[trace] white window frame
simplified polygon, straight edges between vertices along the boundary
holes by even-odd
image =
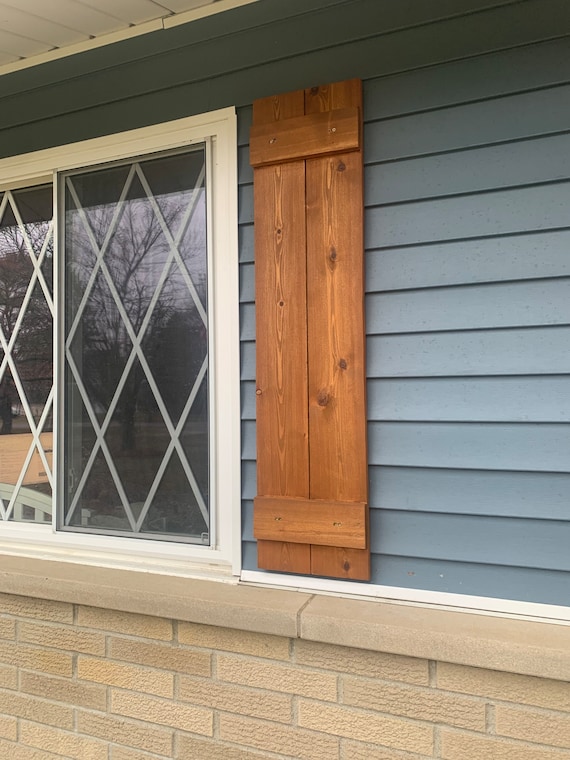
[[[240,469],[239,322],[237,172],[237,120],[234,107],[8,158],[0,159],[0,191],[54,183],[54,288],[55,314],[60,315],[57,271],[61,265],[61,254],[58,248],[57,173],[205,143],[210,167],[208,179],[211,210],[208,229],[211,263],[209,274],[209,318],[210,426],[211,507],[212,531],[215,543],[211,546],[136,538],[64,532],[55,530],[55,517],[52,525],[0,522],[0,553],[106,566],[148,570],[186,576],[238,576],[241,565],[240,518],[241,502]],[[54,327],[54,384],[56,391],[54,415],[54,443],[59,440],[58,422],[61,410],[59,367],[61,363],[61,333],[56,315]],[[58,468],[59,451],[54,446],[54,516],[60,507]]]

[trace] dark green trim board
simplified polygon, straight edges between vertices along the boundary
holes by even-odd
[[[0,157],[24,152],[189,115],[231,105],[244,105],[271,93],[349,77],[376,77],[503,49],[570,32],[570,6],[558,0],[532,0],[500,2],[489,0],[315,0],[260,0],[254,4],[185,25],[153,33],[0,77]]]
[[[254,98],[353,77],[364,79],[364,120],[367,371],[372,583],[382,585],[570,606],[570,296],[570,3],[563,0],[261,0],[242,8],[0,77],[0,156],[8,156],[233,105],[238,107],[243,548],[245,569],[257,568],[252,516],[256,488],[255,341],[253,191],[248,142]]]

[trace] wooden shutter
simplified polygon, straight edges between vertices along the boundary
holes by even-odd
[[[250,147],[254,178],[257,356],[257,443],[258,495],[254,501],[254,535],[258,540],[258,566],[268,570],[364,580],[369,579],[364,324],[362,121],[362,93],[359,79],[258,100],[254,103]]]

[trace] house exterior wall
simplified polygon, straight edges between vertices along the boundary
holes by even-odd
[[[365,223],[370,503],[373,585],[567,605],[570,477],[567,453],[570,449],[568,327],[570,320],[568,290],[568,60],[570,22],[568,5],[550,0],[502,3],[474,0],[398,3],[264,0],[233,12],[75,56],[71,78],[69,58],[0,78],[0,152],[7,156],[230,105],[238,105],[239,132],[244,569],[257,568],[252,528],[252,500],[255,493],[255,338],[252,174],[247,147],[252,101],[257,97],[354,76],[364,78]]]
[[[54,760],[65,757],[80,760],[240,760],[302,758],[309,760],[471,760],[482,757],[497,760],[564,760],[570,750],[570,683],[561,681],[302,640],[65,603],[0,594],[0,751],[14,760]]]
[[[365,80],[365,201],[368,412],[372,571],[374,584],[568,605],[568,560],[570,481],[568,454],[570,447],[568,323],[570,316],[567,204],[568,180],[567,85],[561,83],[558,62],[569,42],[558,41]],[[256,492],[255,449],[255,342],[252,173],[246,152],[250,109],[239,110],[240,134],[241,297],[244,536],[244,568],[257,568],[253,526],[253,497]],[[529,93],[526,75],[532,59],[542,71]]]
[[[479,0],[385,1],[263,0],[240,10],[0,78],[0,154],[8,156],[236,104],[239,132],[244,568],[257,567],[251,523],[255,480],[254,340],[252,190],[247,146],[252,101],[258,97],[351,77],[364,79],[369,438],[373,584],[568,605],[569,449],[568,149],[569,5],[553,0],[510,2]],[[343,647],[344,630],[355,630],[353,599],[346,606],[347,628],[323,613],[320,636],[302,636],[302,627],[270,636],[285,608],[297,622],[308,601],[301,593],[292,612],[275,590],[210,583],[225,594],[223,606],[198,590],[185,619],[174,608],[183,598],[157,594],[139,615],[130,588],[111,606],[105,593],[112,571],[99,582],[95,568],[84,568],[81,584],[72,564],[51,576],[44,567],[14,568],[3,556],[0,571],[0,607],[0,750],[16,760],[48,760],[62,756],[89,760],[311,758],[386,760],[444,759],[561,760],[570,752],[569,628],[543,624],[557,635],[549,670],[541,670],[541,632],[532,635],[524,666],[518,653],[526,638],[518,629],[511,646],[482,632],[479,617],[462,615],[448,636],[448,617],[424,644],[422,615],[415,621],[408,654],[402,654],[399,631],[366,606],[364,631],[378,634]],[[235,595],[258,590],[265,606],[259,620]],[[203,582],[165,577],[164,588],[183,580],[192,592]],[[504,659],[489,660],[484,653],[500,650]],[[454,656],[440,642],[452,638]]]

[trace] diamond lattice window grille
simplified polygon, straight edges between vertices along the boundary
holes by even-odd
[[[2,425],[0,432],[0,516],[2,520],[30,520],[43,522],[51,520],[51,497],[53,485],[52,462],[53,353],[52,346],[54,306],[51,289],[53,242],[53,221],[51,217],[51,186],[14,192],[6,191],[0,198],[0,402]]]
[[[207,377],[208,371],[206,285],[207,253],[206,229],[205,152],[203,148],[176,157],[168,156],[108,169],[66,176],[66,272],[67,328],[65,337],[67,444],[66,466],[72,473],[70,494],[66,503],[64,525],[71,529],[112,532],[202,542],[209,532],[207,456]],[[145,487],[136,483],[125,450],[132,444],[153,472],[138,475]],[[82,434],[92,437],[85,453],[75,432],[79,408],[83,417]],[[114,514],[105,513],[98,505],[98,491],[112,495]],[[137,428],[130,442],[123,430],[123,447],[118,446],[118,426]],[[180,339],[174,346],[175,355],[165,358],[165,349],[180,332]],[[204,407],[206,416],[201,425],[194,421]],[[102,358],[94,370],[90,354]],[[188,368],[186,376],[176,367]],[[161,449],[149,454],[152,445]],[[176,354],[185,355],[186,364]]]

